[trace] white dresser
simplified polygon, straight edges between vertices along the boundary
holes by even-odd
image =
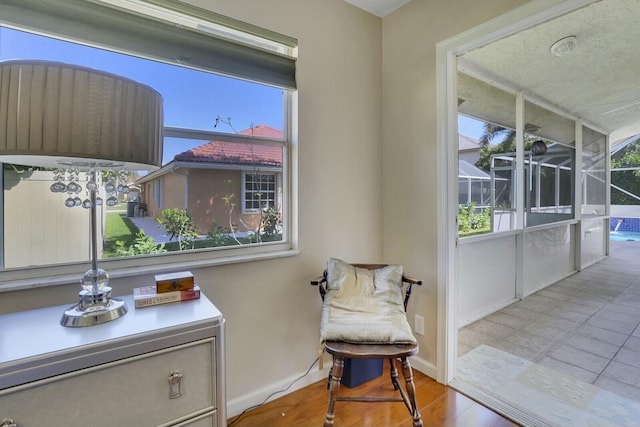
[[[48,425],[75,426],[158,426],[225,427],[226,421],[224,318],[218,309],[202,294],[201,299],[138,309],[134,308],[132,297],[123,297],[130,311],[124,317],[101,325],[81,328],[63,327],[58,323],[67,305],[0,315],[0,426],[14,424],[19,427],[40,427]]]

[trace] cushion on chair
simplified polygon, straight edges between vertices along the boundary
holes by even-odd
[[[328,261],[327,274],[327,293],[324,300],[320,332],[322,342],[332,340],[359,343],[416,343],[404,311],[402,287],[402,265],[391,265],[375,270],[355,267],[343,261],[333,258]]]

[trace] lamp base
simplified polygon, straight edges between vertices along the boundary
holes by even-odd
[[[81,327],[92,326],[108,322],[119,318],[123,316],[128,312],[127,307],[124,301],[110,297],[106,305],[95,305],[82,309],[82,303],[76,304],[64,312],[60,322],[62,326],[69,327]]]

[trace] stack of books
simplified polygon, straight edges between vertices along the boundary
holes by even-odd
[[[191,300],[200,298],[200,289],[198,285],[194,283],[193,273],[189,272],[181,272],[177,273],[164,274],[155,276],[155,285],[133,288],[133,295],[135,308],[141,308],[150,306],[182,301]]]

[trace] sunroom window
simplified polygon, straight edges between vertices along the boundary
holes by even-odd
[[[255,246],[263,246],[265,251],[289,249],[290,188],[289,171],[291,99],[295,86],[295,40],[199,9],[166,1],[147,9],[144,4],[108,0],[92,2],[78,0],[22,1],[5,1],[0,7],[0,59],[33,59],[81,65],[119,75],[145,84],[160,92],[164,100],[163,165],[159,170],[149,173],[132,173],[125,180],[131,191],[121,196],[119,206],[101,208],[102,225],[98,235],[100,257],[125,268],[129,257],[145,255],[136,265],[168,262],[166,257],[185,255],[177,252],[183,249],[162,224],[177,214],[192,223],[189,249],[197,250],[199,259],[221,257],[221,246],[237,253],[246,247],[256,254]],[[3,196],[0,200],[0,267],[5,270],[51,266],[55,264],[81,264],[90,258],[88,214],[81,207],[67,208],[63,197],[48,190],[54,179],[54,171],[4,163],[1,178]],[[154,239],[147,253],[133,250],[137,239]],[[277,210],[269,220],[278,222],[275,236],[273,223],[266,224],[260,210],[266,207]],[[261,238],[268,231],[270,239]]]

